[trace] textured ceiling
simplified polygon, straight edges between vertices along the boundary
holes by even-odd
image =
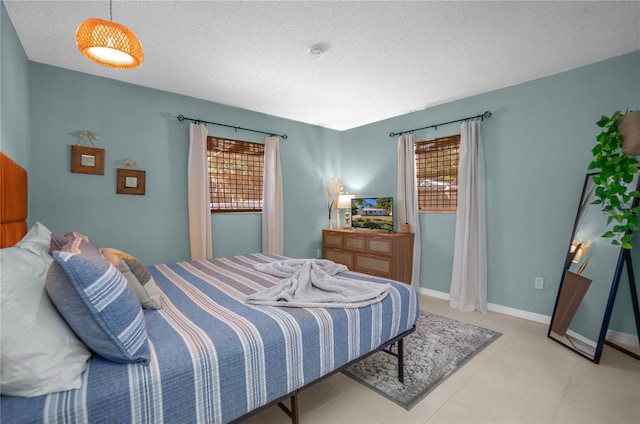
[[[82,72],[339,130],[343,130],[556,73],[640,49],[640,2],[488,1],[319,1],[113,1],[113,19],[136,32],[145,49],[145,59],[141,67],[131,70],[106,69],[85,59],[75,47],[75,31],[82,21],[93,16],[109,20],[108,0],[62,1],[3,0],[29,60]],[[309,47],[324,42],[327,51],[319,57],[309,54]]]

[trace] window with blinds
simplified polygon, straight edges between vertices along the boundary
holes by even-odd
[[[208,165],[211,199],[211,212],[262,212],[263,175],[264,161],[264,144],[207,136]]]
[[[416,173],[419,211],[446,212],[455,212],[457,205],[457,183],[460,137],[459,135],[449,136],[431,140],[416,142],[415,147]]]

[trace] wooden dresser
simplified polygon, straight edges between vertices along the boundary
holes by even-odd
[[[413,245],[414,233],[393,233],[368,230],[338,229],[323,229],[322,246],[323,258],[346,265],[349,270],[392,279],[410,284],[412,273]]]

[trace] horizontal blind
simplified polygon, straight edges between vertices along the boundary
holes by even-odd
[[[262,200],[264,161],[264,144],[207,136],[207,142],[209,175],[211,199],[211,211],[216,212],[249,212],[262,210]]]
[[[415,146],[416,173],[419,211],[455,212],[457,205],[457,183],[460,135],[452,136],[417,142]]]

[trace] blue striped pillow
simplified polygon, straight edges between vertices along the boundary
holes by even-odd
[[[149,349],[144,315],[137,297],[124,276],[94,248],[93,244],[82,238],[73,238],[70,242],[52,254],[54,261],[48,272],[45,287],[49,296],[60,313],[80,339],[92,350],[106,359],[119,363],[140,362],[147,363],[149,359]]]

